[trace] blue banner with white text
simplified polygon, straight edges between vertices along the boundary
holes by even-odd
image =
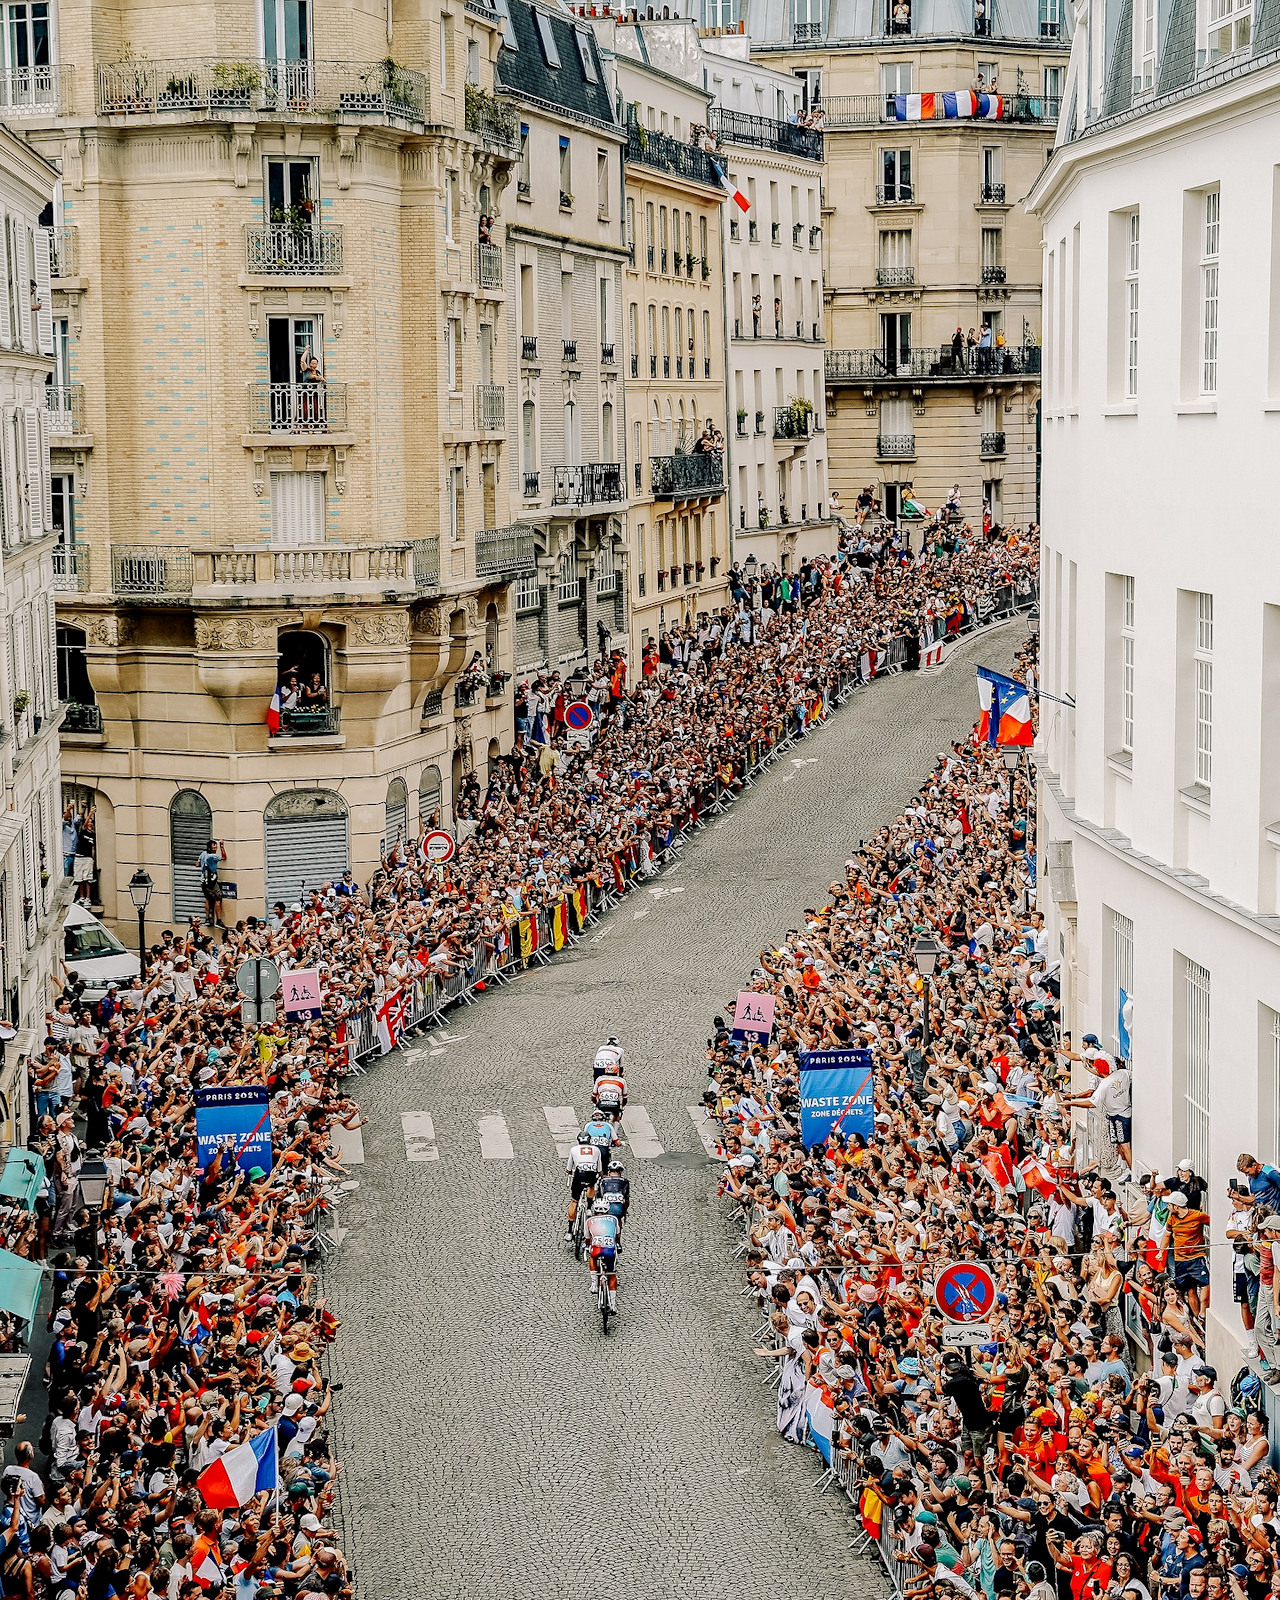
[[[823,1143],[835,1127],[843,1135],[857,1132],[870,1142],[874,1131],[874,1073],[871,1053],[868,1049],[801,1052],[800,1057],[801,1139],[806,1148]]]

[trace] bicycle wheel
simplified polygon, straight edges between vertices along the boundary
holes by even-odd
[[[610,1312],[608,1290],[605,1273],[601,1273],[598,1293],[603,1333],[607,1336],[609,1329]]]

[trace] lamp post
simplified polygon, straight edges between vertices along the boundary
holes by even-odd
[[[930,996],[929,983],[935,972],[938,959],[945,951],[929,934],[921,934],[914,943],[912,953],[915,964],[923,983],[923,1046],[926,1050],[931,1041],[930,1028]]]
[[[145,915],[153,887],[153,882],[148,873],[140,865],[133,875],[128,886],[130,897],[138,915],[139,951],[141,967],[144,977],[146,968]]]
[[[1015,799],[1014,794],[1015,776],[1021,763],[1021,747],[1012,746],[1002,749],[1001,756],[1004,765],[1009,777],[1009,799],[1010,819],[1011,827],[1015,808]]]
[[[91,1258],[93,1267],[96,1271],[100,1267],[99,1228],[98,1218],[105,1208],[111,1185],[111,1174],[100,1154],[95,1151],[88,1151],[80,1170],[78,1180],[81,1201],[90,1214]]]

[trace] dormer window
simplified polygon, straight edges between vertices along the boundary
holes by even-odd
[[[1247,52],[1251,44],[1253,0],[1207,0],[1207,26],[1204,65],[1209,66],[1227,57]]]

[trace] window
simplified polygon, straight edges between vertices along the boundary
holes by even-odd
[[[1219,256],[1220,194],[1215,188],[1203,196],[1203,226],[1200,271],[1201,335],[1201,372],[1200,393],[1207,397],[1217,393],[1218,373]]]
[[[820,69],[812,68],[802,68],[793,70],[793,76],[800,81],[800,109],[805,110],[818,107],[821,103],[821,76]]]
[[[1135,59],[1133,73],[1135,88],[1145,93],[1153,91],[1155,84],[1157,52],[1158,0],[1135,0],[1134,18],[1135,22]]]
[[[1122,576],[1121,581],[1121,749],[1132,754],[1134,730],[1135,599],[1135,579],[1131,576]]]
[[[30,70],[50,65],[50,43],[49,7],[46,0],[4,5],[3,67],[15,77],[13,92],[28,95],[41,86],[41,75]]]
[[[1058,38],[1061,32],[1061,0],[1039,0],[1039,14],[1040,34],[1041,38]]]
[[[449,391],[454,392],[460,391],[462,385],[461,364],[462,322],[457,318],[449,318],[446,322],[446,361]]]
[[[1210,1057],[1210,972],[1187,957],[1182,957],[1183,970],[1182,1063],[1182,1116],[1184,1137],[1180,1143],[1196,1173],[1209,1171],[1210,1095],[1209,1069]]]
[[[646,202],[645,214],[646,232],[645,242],[646,246],[646,265],[651,271],[654,266],[655,232],[655,226],[654,203]]]
[[[587,82],[594,83],[598,82],[598,73],[591,38],[584,30],[575,27],[573,31],[584,76]]]
[[[479,41],[473,38],[468,38],[466,44],[466,81],[473,85],[478,86],[480,82],[480,64]]]
[[[981,231],[981,263],[984,274],[1001,270],[1003,263],[1002,238],[1002,229],[984,227]]]
[[[607,151],[597,150],[597,186],[598,218],[602,220],[607,219],[609,212],[608,202],[609,198],[608,165]]]
[[[987,60],[978,60],[977,65],[977,74],[983,85],[988,89],[993,89],[998,81],[999,67],[998,62]],[[975,0],[975,3],[981,3],[981,0]]]
[[[568,136],[559,136],[559,171],[560,203],[562,207],[571,205],[573,196],[572,185],[571,142]]]
[[[1195,664],[1195,782],[1210,788],[1212,781],[1213,665],[1213,595],[1200,592],[1197,596],[1197,622],[1194,658]]]
[[[879,237],[878,281],[882,283],[909,283],[912,278],[912,232],[908,229],[880,230]]]
[[[701,14],[703,27],[710,29],[720,28],[732,31],[736,31],[739,13],[739,0],[702,0]]]
[[[634,267],[636,260],[636,247],[635,204],[633,197],[626,197],[626,244],[629,254],[630,265]]]
[[[1054,111],[1061,98],[1062,74],[1063,69],[1059,66],[1048,66],[1043,69],[1043,96],[1046,101],[1051,103],[1047,109]]]
[[[452,542],[458,542],[465,535],[464,468],[456,466],[449,469],[447,473],[447,484],[450,536]]]
[[[308,61],[310,57],[310,0],[263,0],[262,9],[263,54],[268,61],[283,63]],[[26,5],[11,5],[7,8],[12,31],[14,13],[26,12]],[[47,5],[33,6],[30,10],[47,12]]]
[[[541,608],[541,590],[537,573],[525,573],[518,576],[515,587],[515,603],[517,611],[535,611]]]
[[[886,62],[881,64],[881,82],[882,92],[887,98],[899,94],[908,94],[912,92],[913,65],[909,62]]]
[[[911,174],[911,149],[886,149],[881,151],[882,188],[880,198],[885,202],[913,200]]]
[[[440,67],[441,89],[449,89],[451,81],[451,59],[453,26],[451,17],[441,16],[439,24]]]
[[[1111,1045],[1116,1054],[1122,1058],[1129,1059],[1132,1046],[1130,1025],[1134,980],[1134,936],[1132,919],[1112,910],[1112,946]]]
[[[458,172],[450,169],[446,174],[446,215],[445,219],[446,241],[452,244],[457,242],[460,232],[459,226],[461,203],[461,192]]]
[[[293,472],[273,472],[270,477],[271,533],[273,543],[285,545],[315,544],[323,542],[325,535],[325,475],[321,473]]]
[[[559,68],[561,64],[550,17],[540,9],[533,9],[534,20],[545,62],[550,67]]]
[[[580,597],[580,581],[577,573],[576,552],[574,548],[561,553],[558,571],[557,598],[561,604],[576,602]]]
[[[1002,480],[998,479],[984,480],[983,487],[983,498],[989,510],[993,526],[1000,526],[1003,522],[1003,489]]]
[[[982,164],[982,199],[1001,203],[1004,199],[1003,176],[1003,149],[999,146],[983,147],[981,154]]]
[[[520,127],[520,147],[518,169],[518,195],[528,196],[531,191],[530,132],[528,125],[522,123]]]
[[[1259,1116],[1259,1128],[1264,1131],[1266,1141],[1262,1146],[1263,1159],[1274,1165],[1280,1158],[1280,1013],[1261,1005],[1261,1056],[1259,1078],[1260,1098],[1265,1114]]]
[[[1136,398],[1138,378],[1139,248],[1140,225],[1138,211],[1129,214],[1125,282],[1126,398]]]
[[[525,400],[522,405],[522,453],[523,469],[526,474],[537,473],[536,428],[536,414],[535,403],[531,400]]]
[[[1206,66],[1236,53],[1243,53],[1249,49],[1252,29],[1252,0],[1208,0],[1208,28],[1205,59]]]

